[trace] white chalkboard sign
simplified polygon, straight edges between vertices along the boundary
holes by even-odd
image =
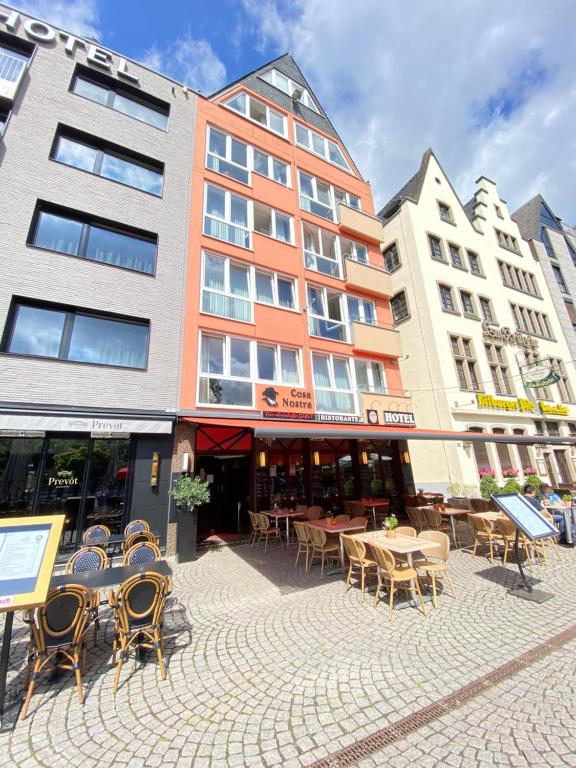
[[[523,495],[517,493],[515,494],[504,494],[492,495],[491,498],[498,506],[527,537],[531,540],[536,540],[552,536],[559,536],[559,530],[540,513]]]

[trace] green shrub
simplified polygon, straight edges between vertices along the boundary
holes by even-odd
[[[480,492],[483,498],[490,499],[490,495],[496,493],[500,490],[497,482],[493,476],[486,474],[481,477],[480,484]]]
[[[520,493],[522,489],[520,485],[515,478],[507,478],[506,482],[502,488],[502,493]]]
[[[204,481],[198,476],[192,476],[184,474],[180,476],[174,481],[170,494],[174,499],[177,505],[183,509],[191,510],[206,503],[210,500],[210,492],[208,483]]]
[[[540,486],[543,482],[541,478],[536,475],[529,475],[525,476],[525,480],[524,485],[531,485],[535,487],[536,491],[535,495],[537,499],[541,499]]]

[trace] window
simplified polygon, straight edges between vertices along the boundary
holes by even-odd
[[[345,308],[342,294],[333,292],[323,288],[308,286],[307,293],[308,301],[309,331],[310,335],[341,341],[348,341],[348,330],[345,315]]]
[[[260,203],[254,202],[254,211],[253,215],[254,221],[254,231],[287,243],[293,243],[292,226],[292,218],[285,214]]]
[[[0,107],[0,138],[4,134],[6,127],[10,114],[10,109]]]
[[[356,405],[352,384],[351,371],[349,365],[349,358],[342,358],[331,355],[324,355],[313,353],[312,357],[313,379],[317,411],[322,412],[352,414],[356,413]]]
[[[304,210],[332,221],[337,221],[337,207],[340,202],[356,208],[360,208],[360,202],[358,198],[319,179],[303,172],[298,172],[300,192],[300,207]]]
[[[199,403],[206,404],[233,405],[243,407],[253,407],[253,388],[251,370],[251,344],[249,340],[226,336],[227,337],[214,336],[202,333],[201,337],[200,354]]]
[[[113,79],[87,68],[77,67],[79,74],[75,76],[72,85],[72,91],[76,94],[113,109],[147,124],[166,131],[168,126],[169,105],[129,87]]]
[[[517,253],[520,253],[519,247],[516,238],[495,228],[496,237],[499,245],[504,248],[511,250]]]
[[[478,470],[487,470],[492,469],[486,443],[482,441],[473,441],[472,444]],[[483,429],[479,427],[470,427],[467,431],[474,433],[483,433]]]
[[[439,289],[442,307],[444,311],[452,312],[455,313],[456,311],[454,304],[452,293],[452,289],[448,286],[444,285],[439,285]]]
[[[482,316],[485,321],[489,323],[494,323],[495,319],[490,300],[483,297],[479,297],[479,302]]]
[[[470,271],[472,274],[479,275],[483,275],[478,255],[473,252],[468,250],[467,253]]]
[[[390,303],[393,319],[396,324],[409,317],[410,315],[407,304],[405,291],[401,291],[390,299]]]
[[[300,375],[299,355],[298,350],[257,342],[257,378],[262,381],[268,381],[288,385],[299,384],[301,380]]]
[[[556,373],[561,377],[557,383],[558,391],[561,402],[571,403],[574,402],[569,381],[568,375],[561,359],[555,359],[551,358],[550,360],[551,366],[555,373]]]
[[[513,463],[508,444],[497,442],[495,444],[498,457],[502,471],[513,467]],[[492,430],[493,434],[500,435],[507,434],[503,428],[493,428]]]
[[[501,209],[498,205],[494,205],[494,207],[497,217],[501,219],[504,219]]]
[[[498,265],[502,281],[505,286],[535,296],[540,296],[534,275],[529,272],[512,265],[506,263],[499,260]]]
[[[100,315],[87,310],[69,308],[58,305],[41,305],[22,301],[13,306],[8,340],[5,351],[9,353],[93,364],[146,369],[150,323],[140,320]]]
[[[562,293],[569,294],[568,288],[567,287],[560,267],[556,265],[552,265],[552,270],[558,286]]]
[[[251,248],[251,239],[249,223],[249,201],[228,191],[211,185],[206,185],[206,195],[204,223],[204,234],[208,235],[245,248]]]
[[[495,344],[485,344],[485,349],[490,368],[492,380],[496,394],[507,395],[512,395],[512,390],[509,378],[509,370],[504,351],[502,347]]]
[[[473,352],[471,340],[467,338],[459,336],[450,336],[450,342],[452,353],[456,368],[460,390],[470,390],[475,391],[479,390],[478,380],[476,373],[476,360]]]
[[[84,134],[59,129],[52,155],[53,160],[135,188],[159,196],[163,194],[163,165],[152,160],[138,157],[114,145],[106,144]]]
[[[549,258],[556,258],[556,255],[554,251],[553,247],[546,229],[543,226],[540,231],[540,238],[545,247],[545,249]]]
[[[156,265],[157,247],[157,240],[154,235],[129,230],[121,225],[89,218],[68,210],[40,204],[33,223],[29,244],[40,248],[148,274],[154,274]]]
[[[468,316],[477,317],[477,313],[473,301],[472,294],[466,291],[460,290],[460,297],[463,309],[464,314]]]
[[[435,260],[444,262],[446,261],[443,254],[441,242],[439,239],[433,236],[429,235],[428,237],[431,254],[431,257]]]
[[[447,205],[439,201],[438,200],[438,205],[440,217],[442,220],[450,223],[454,223],[454,220],[452,214],[451,208]]]
[[[252,322],[252,304],[250,292],[250,275],[248,266],[233,262],[229,259],[204,252],[203,257],[203,271],[202,312],[245,322]]]
[[[385,394],[387,390],[385,372],[382,363],[378,362],[355,359],[354,363],[356,378],[357,390],[364,392],[372,392],[381,394]]]
[[[398,248],[396,242],[385,250],[383,254],[384,268],[388,273],[392,273],[401,266],[401,262],[399,257]]]
[[[253,171],[285,186],[290,185],[290,170],[288,164],[271,155],[262,152],[224,132],[210,126],[208,130],[206,165],[210,169],[247,185],[251,183],[250,173]]]
[[[30,56],[24,53],[2,45],[0,47],[0,80],[12,83],[16,83],[19,79],[23,71],[28,64]]]
[[[466,269],[466,268],[463,262],[460,248],[456,245],[452,243],[448,243],[451,261],[453,266],[460,269]]]
[[[520,443],[516,445],[520,461],[520,465],[524,471],[529,468],[533,466],[527,446]],[[513,428],[513,434],[517,436],[524,436],[526,433],[524,429],[518,428]]]
[[[294,279],[259,270],[256,270],[255,277],[255,301],[288,309],[296,309],[296,298],[297,294]]]
[[[333,141],[310,129],[298,122],[295,122],[295,132],[296,144],[322,157],[326,160],[337,165],[345,170],[350,171],[350,167],[344,155],[337,144]]]
[[[292,98],[296,98],[297,93],[301,93],[297,100],[315,112],[320,113],[308,91],[304,86],[292,80],[283,73],[274,68],[258,75],[264,80],[279,89]]]
[[[342,278],[342,265],[340,245],[338,236],[331,232],[303,223],[303,238],[305,265],[307,269],[311,269],[338,278]]]
[[[286,116],[266,104],[258,99],[244,92],[240,92],[231,98],[224,101],[224,105],[237,112],[252,121],[284,137],[287,136]]]
[[[350,320],[372,325],[376,325],[376,314],[375,303],[370,300],[351,296],[347,296],[347,300],[348,316]]]
[[[534,310],[514,304],[510,304],[515,321],[516,329],[523,332],[550,339],[553,339],[547,316],[544,314]]]

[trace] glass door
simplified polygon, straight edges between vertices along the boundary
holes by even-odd
[[[130,439],[94,439],[90,459],[86,492],[86,498],[82,529],[101,523],[110,528],[112,534],[121,533],[128,473],[128,466]]]
[[[38,469],[42,452],[43,438],[0,438],[0,518],[8,516],[23,516],[31,513],[34,501]]]

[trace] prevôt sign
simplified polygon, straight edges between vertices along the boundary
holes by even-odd
[[[410,412],[383,411],[384,421],[387,424],[409,426],[416,426],[414,415]]]

